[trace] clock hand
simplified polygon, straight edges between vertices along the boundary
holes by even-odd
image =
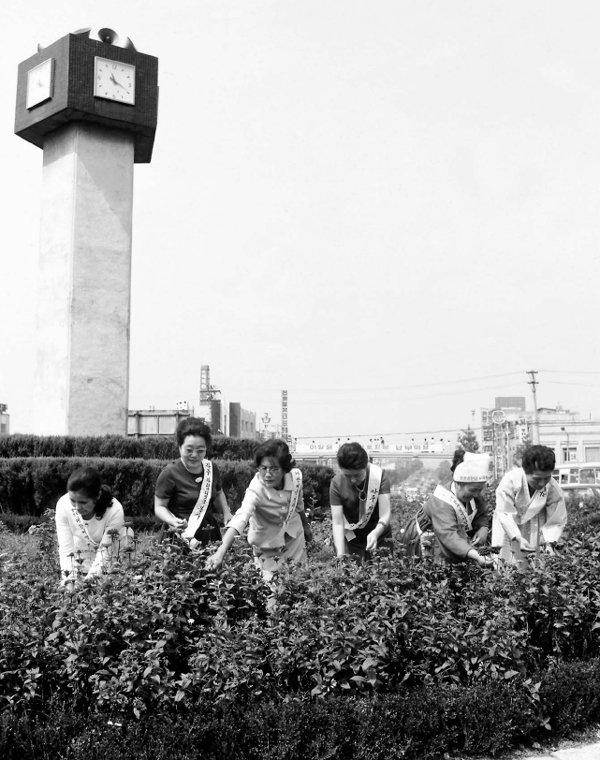
[[[125,87],[114,77],[114,73],[111,72],[111,79],[114,84],[123,88]]]
[[[113,83],[117,86],[121,87],[122,89],[126,89],[124,85],[122,85],[119,81],[115,79],[114,74],[111,73],[111,79]]]

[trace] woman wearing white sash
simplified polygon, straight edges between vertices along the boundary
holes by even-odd
[[[418,516],[410,523],[405,532],[405,545],[410,536],[411,525],[415,522],[420,532],[432,530],[435,537],[434,555],[454,564],[469,560],[474,561],[482,567],[493,564],[493,558],[481,555],[476,547],[486,543],[490,523],[491,511],[481,497],[489,476],[490,460],[489,455],[465,452],[463,461],[456,465],[453,474],[453,481],[447,488],[439,484],[422,508],[422,516]]]
[[[102,484],[99,472],[91,467],[83,467],[74,471],[69,478],[67,485],[67,493],[57,501],[55,517],[58,541],[62,584],[100,575],[111,568],[111,562],[122,553],[132,536],[132,531],[124,527],[124,514],[122,505],[113,498],[109,488]]]
[[[333,540],[338,557],[348,554],[355,555],[361,562],[371,557],[371,552],[377,548],[386,548],[392,550],[392,533],[390,523],[391,512],[390,499],[390,486],[385,472],[375,465],[369,463],[367,451],[357,442],[342,444],[338,451],[337,460],[340,471],[333,478],[330,485],[330,501],[332,517]]]
[[[179,449],[180,459],[164,468],[158,477],[155,489],[155,499],[154,510],[156,517],[164,523],[167,528],[181,533],[183,537],[192,547],[199,543],[204,544],[221,538],[220,526],[215,516],[216,510],[222,514],[224,522],[229,521],[231,514],[221,484],[220,474],[216,465],[206,458],[212,443],[210,428],[198,418],[186,418],[177,427],[176,438]]]
[[[543,546],[552,553],[552,545],[559,540],[567,522],[567,513],[563,494],[558,484],[551,478],[555,465],[555,456],[552,450],[544,446],[536,445],[526,448],[522,458],[522,466],[506,473],[500,482],[496,491],[496,507],[493,518],[492,545],[501,547],[500,557],[511,563],[520,561],[523,552],[533,552]]]
[[[306,561],[306,541],[312,540],[312,533],[304,511],[301,471],[295,467],[287,445],[283,440],[273,439],[262,444],[255,453],[254,461],[257,468],[257,472],[247,489],[242,504],[228,524],[221,546],[207,561],[207,568],[212,569],[219,567],[232,544],[249,524],[248,542],[253,548],[255,563],[262,572],[265,580],[270,581],[282,562],[298,563]]]

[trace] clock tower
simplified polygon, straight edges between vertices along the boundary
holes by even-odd
[[[134,163],[150,163],[156,130],[158,98],[158,62],[155,57],[139,53],[129,40],[106,28],[93,32],[88,28],[65,36],[18,65],[15,133],[43,150],[41,231],[37,300],[36,370],[32,410],[34,430],[36,434],[73,435],[126,434],[128,411],[130,292]]]

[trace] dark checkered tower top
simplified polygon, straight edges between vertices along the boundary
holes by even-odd
[[[158,100],[158,58],[138,52],[128,38],[121,39],[111,29],[101,29],[96,34],[87,29],[66,35],[19,64],[16,105],[15,134],[43,149],[46,134],[74,121],[92,123],[133,133],[135,138],[134,161],[138,163],[150,163],[157,124]],[[129,103],[109,98],[98,92],[98,61],[116,66],[115,71],[126,72],[128,77],[134,79],[134,96],[128,97]]]

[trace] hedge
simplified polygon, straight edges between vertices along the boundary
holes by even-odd
[[[184,547],[154,547],[148,555],[132,558],[130,572],[101,579],[68,594],[58,589],[56,557],[41,548],[31,557],[17,556],[6,562],[0,580],[0,750],[2,758],[185,758],[269,760],[432,758],[449,751],[467,755],[494,754],[516,742],[565,735],[597,720],[600,708],[600,593],[597,589],[600,537],[597,532],[570,540],[563,555],[534,561],[528,575],[509,567],[484,572],[475,567],[451,568],[381,556],[371,565],[359,567],[350,561],[284,572],[272,588],[264,586],[244,542],[237,542],[218,574],[203,569],[208,549],[192,554]]]
[[[0,436],[0,458],[25,457],[53,457],[108,458],[127,459],[172,460],[179,456],[174,436],[150,436],[139,438],[112,435],[106,436],[42,436],[15,434],[7,436]],[[251,460],[261,441],[256,439],[241,439],[224,436],[214,436],[211,456],[216,459],[239,460]]]
[[[8,459],[0,459],[0,511],[23,515],[41,516],[46,508],[53,508],[60,497],[65,493],[68,477],[78,466],[91,465],[98,469],[104,482],[110,487],[115,497],[122,503],[127,516],[149,516],[153,511],[155,483],[159,473],[166,466],[164,461],[140,459],[87,458],[71,457],[16,457]],[[254,474],[254,467],[248,461],[216,460],[230,507],[234,510],[240,505],[246,488]],[[302,466],[305,507],[326,509],[329,505],[329,484],[333,474],[331,468]]]
[[[73,713],[58,704],[50,714],[50,720],[32,715],[25,718],[6,713],[0,723],[0,753],[5,760],[53,760],[57,757],[94,760],[138,760],[143,757],[158,760],[223,760],[315,760],[319,758],[335,760],[423,760],[440,757],[447,751],[460,752],[461,756],[495,754],[517,742],[544,738],[539,726],[539,713],[545,713],[551,721],[558,715],[568,716],[570,707],[577,713],[577,719],[571,722],[571,729],[578,727],[580,714],[578,701],[568,697],[559,705],[563,672],[552,675],[547,685],[554,698],[533,707],[523,692],[505,684],[481,686],[469,690],[448,686],[432,689],[413,689],[376,698],[330,697],[319,701],[257,702],[242,705],[213,703],[203,699],[189,715],[154,716],[135,721],[108,721],[106,715]],[[595,705],[600,695],[600,666],[596,663],[579,664],[577,671],[593,688]],[[591,708],[586,711],[589,719],[595,717]],[[570,673],[564,673],[568,684]]]

